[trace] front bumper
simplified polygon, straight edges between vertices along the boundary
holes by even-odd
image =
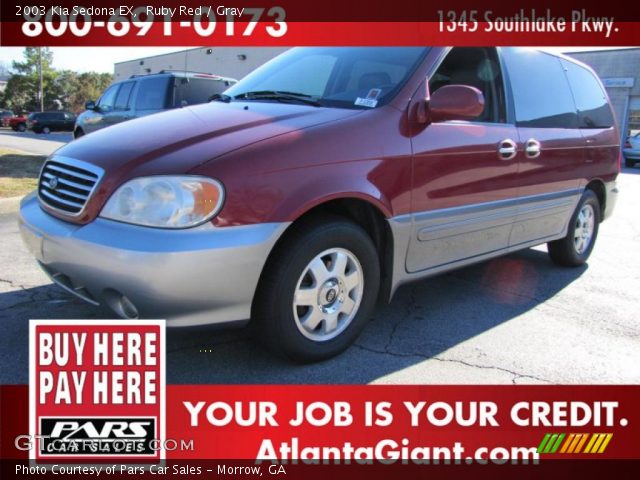
[[[273,223],[234,227],[216,228],[209,224],[187,230],[166,230],[135,226],[99,218],[86,226],[75,225],[54,218],[41,209],[36,196],[31,194],[22,201],[19,218],[20,231],[25,244],[51,279],[66,290],[95,305],[105,304],[123,318],[167,318],[168,325],[180,326],[220,323],[248,320],[251,310],[251,305],[261,272],[270,251],[289,223]]]

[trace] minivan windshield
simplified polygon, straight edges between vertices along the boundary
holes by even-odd
[[[272,101],[341,108],[374,108],[388,102],[404,84],[427,53],[428,49],[420,47],[301,47],[291,49],[254,71],[225,92],[223,101]]]

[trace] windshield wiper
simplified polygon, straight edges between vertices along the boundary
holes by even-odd
[[[303,103],[308,105],[317,106],[323,106],[320,102],[316,100],[310,95],[300,93],[284,91],[275,91],[266,90],[262,91],[252,91],[233,96],[234,99],[249,100],[263,100],[261,99],[295,102]]]
[[[208,101],[210,102],[215,101],[220,101],[225,103],[229,103],[230,102],[232,98],[228,95],[221,93],[216,93],[209,97]]]

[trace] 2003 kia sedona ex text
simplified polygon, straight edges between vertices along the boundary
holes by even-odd
[[[601,221],[611,213],[617,194],[615,181],[620,168],[619,136],[603,85],[588,67],[568,58],[530,49],[488,48],[295,48],[274,59],[204,105],[178,109],[116,125],[71,142],[49,157],[42,168],[37,191],[22,200],[19,225],[26,244],[55,284],[95,305],[106,304],[123,318],[160,317],[175,326],[252,320],[258,333],[273,349],[292,359],[310,361],[331,357],[352,344],[371,316],[377,299],[389,300],[400,284],[546,242],[552,261],[565,266],[583,265],[592,251]]]

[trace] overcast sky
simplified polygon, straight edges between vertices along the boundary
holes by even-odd
[[[175,47],[50,47],[54,55],[53,67],[60,70],[67,69],[81,72],[92,71],[113,73],[113,63],[183,50],[185,48]],[[0,61],[10,67],[13,60],[22,60],[23,48],[13,47],[1,47],[0,52]],[[607,47],[553,47],[547,49],[558,52],[564,52],[572,50],[593,50]]]

